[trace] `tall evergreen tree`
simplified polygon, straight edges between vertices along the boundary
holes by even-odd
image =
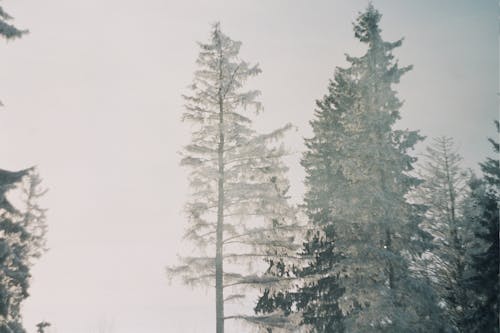
[[[470,288],[476,295],[476,299],[471,301],[474,305],[471,313],[467,316],[468,332],[476,333],[483,332],[499,332],[499,292],[499,267],[500,263],[499,234],[499,216],[500,184],[499,145],[497,140],[489,139],[493,147],[495,158],[489,158],[480,165],[484,177],[483,181],[477,181],[472,184],[472,195],[477,211],[471,218],[476,227],[475,235],[479,241],[479,250],[472,254],[472,273],[468,280]],[[500,133],[500,122],[495,121],[497,132]]]
[[[186,109],[182,119],[194,125],[191,143],[185,147],[181,164],[190,169],[189,180],[193,198],[185,206],[190,221],[185,237],[194,242],[201,254],[182,258],[183,265],[167,269],[170,274],[182,276],[185,283],[196,285],[215,285],[216,307],[216,333],[224,332],[224,320],[228,318],[245,318],[245,316],[225,316],[224,305],[228,300],[244,297],[241,293],[229,293],[238,287],[272,283],[275,279],[247,270],[246,265],[266,258],[279,257],[293,246],[289,231],[294,220],[294,211],[287,203],[288,180],[284,177],[287,168],[281,160],[286,151],[277,141],[291,125],[261,136],[252,129],[252,120],[246,113],[248,107],[260,112],[261,104],[256,100],[260,91],[241,91],[246,80],[262,72],[257,65],[252,65],[238,58],[241,43],[232,40],[221,31],[219,24],[215,24],[212,31],[210,43],[200,43],[201,50],[197,62],[200,67],[195,76],[191,94],[185,97]]]
[[[347,56],[350,67],[336,69],[334,80],[330,82],[328,93],[318,104],[312,124],[314,136],[306,141],[307,150],[302,161],[306,171],[306,183],[305,208],[312,226],[309,239],[304,246],[303,254],[312,258],[310,266],[296,273],[303,281],[298,290],[290,292],[303,316],[303,323],[311,324],[313,332],[439,332],[445,326],[439,322],[436,297],[430,288],[416,278],[410,266],[413,257],[423,251],[420,240],[426,235],[418,230],[422,207],[407,202],[407,193],[419,184],[419,180],[409,175],[415,159],[407,153],[422,137],[415,131],[392,129],[399,117],[402,104],[392,86],[412,67],[400,67],[392,54],[393,50],[401,45],[402,41],[386,42],[381,38],[379,24],[381,14],[370,4],[365,12],[361,13],[354,24],[355,37],[368,46],[366,53],[360,57]]]
[[[458,153],[452,138],[446,137],[440,137],[434,139],[432,144],[427,147],[423,162],[420,166],[419,175],[424,181],[415,192],[415,199],[425,205],[427,209],[424,220],[421,224],[422,228],[432,235],[434,247],[427,254],[423,268],[423,274],[427,276],[437,292],[446,305],[445,312],[457,331],[462,332],[468,332],[467,328],[463,327],[463,319],[469,304],[464,274],[469,261],[467,249],[470,245],[471,235],[470,221],[464,217],[468,206],[469,198],[467,187],[469,176],[461,166],[462,158]]]
[[[400,67],[392,54],[393,50],[401,45],[403,41],[387,42],[382,39],[379,24],[381,14],[370,4],[365,12],[360,15],[354,25],[355,36],[369,48],[362,57],[346,57],[352,66],[347,70],[354,83],[355,96],[352,106],[340,116],[340,123],[345,131],[342,139],[333,141],[340,156],[332,168],[341,175],[342,185],[330,203],[333,211],[332,220],[336,236],[336,250],[341,257],[334,269],[339,279],[339,284],[344,290],[338,302],[344,316],[344,322],[348,331],[367,332],[437,332],[443,327],[436,316],[439,312],[434,293],[426,284],[416,278],[410,268],[412,258],[422,250],[417,241],[421,234],[418,229],[420,206],[408,203],[407,194],[421,182],[410,174],[415,158],[408,153],[421,138],[416,131],[394,129],[394,124],[400,117],[401,103],[393,87],[412,66]]]

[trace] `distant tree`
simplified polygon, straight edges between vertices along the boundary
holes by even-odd
[[[183,257],[181,266],[168,268],[169,275],[180,275],[186,284],[211,286],[215,285],[216,307],[216,333],[224,332],[224,320],[231,318],[252,319],[244,316],[225,316],[224,303],[244,296],[240,292],[229,293],[238,286],[252,286],[271,283],[276,280],[246,269],[248,265],[259,265],[263,259],[281,255],[293,246],[290,231],[294,222],[294,211],[287,203],[288,182],[284,175],[288,168],[281,161],[287,150],[276,141],[292,126],[286,126],[264,135],[257,134],[252,128],[252,119],[245,113],[249,108],[259,112],[262,105],[256,100],[260,91],[241,91],[246,80],[262,72],[257,65],[252,65],[238,58],[241,43],[232,40],[222,32],[218,23],[212,29],[210,43],[199,43],[201,49],[197,62],[200,68],[196,71],[191,95],[184,96],[187,106],[182,118],[193,125],[192,142],[185,147],[181,164],[190,169],[189,179],[193,199],[185,205],[190,224],[184,236],[195,244],[201,255]]]
[[[17,333],[25,332],[22,325],[21,304],[29,295],[30,270],[34,258],[38,258],[44,250],[45,234],[46,230],[44,210],[35,202],[46,192],[40,189],[40,179],[33,168],[17,172],[0,171],[1,194],[2,202],[0,209],[0,332]],[[6,196],[7,191],[21,184],[23,178],[26,179],[25,198],[25,207],[21,208],[14,207],[8,200]]]
[[[427,147],[423,162],[420,166],[419,176],[425,181],[416,190],[415,199],[425,205],[427,209],[424,220],[421,225],[423,229],[433,236],[433,249],[427,253],[424,272],[429,278],[438,294],[445,303],[446,314],[458,332],[468,332],[467,328],[463,327],[463,319],[469,304],[464,274],[469,261],[467,249],[470,245],[471,233],[470,221],[464,217],[468,202],[467,184],[470,176],[461,166],[462,158],[457,152],[453,139],[446,137],[440,137],[434,139],[431,145]]]
[[[498,141],[490,138],[489,140],[493,146],[495,157],[491,158],[480,164],[483,175],[483,179],[471,183],[472,197],[476,208],[470,217],[475,227],[475,235],[477,239],[477,248],[472,254],[472,265],[468,279],[469,287],[475,294],[475,299],[468,300],[474,306],[466,318],[469,333],[488,332],[499,333],[499,327],[499,264],[499,250],[499,214],[500,184],[499,145]],[[500,132],[499,122],[495,121],[497,132]]]
[[[45,333],[45,328],[50,327],[51,325],[50,323],[43,321],[41,322],[36,325],[37,329],[37,333]]]

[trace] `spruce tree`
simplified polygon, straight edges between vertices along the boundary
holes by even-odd
[[[210,43],[199,43],[201,49],[197,62],[199,69],[195,74],[191,95],[184,96],[186,103],[183,119],[193,125],[192,140],[184,149],[181,164],[189,168],[189,182],[191,189],[191,199],[185,207],[190,222],[185,235],[197,248],[199,256],[186,256],[182,258],[182,265],[168,269],[169,274],[181,276],[184,282],[191,285],[215,285],[216,307],[216,333],[224,332],[224,321],[229,318],[239,318],[253,320],[251,316],[237,315],[225,316],[224,306],[226,302],[244,297],[238,287],[267,285],[276,282],[275,278],[247,269],[248,265],[256,264],[257,268],[263,259],[278,258],[293,247],[291,231],[294,220],[294,210],[287,203],[288,180],[284,177],[287,169],[282,160],[287,151],[277,140],[289,129],[290,124],[267,134],[258,134],[252,127],[252,121],[249,110],[261,111],[261,104],[256,100],[260,93],[256,90],[244,91],[243,86],[248,79],[260,73],[260,68],[239,59],[240,42],[233,41],[221,31],[219,23],[213,26]]]
[[[499,145],[497,140],[490,139],[496,157],[490,158],[480,164],[483,175],[483,180],[474,182],[471,185],[473,198],[476,210],[471,217],[471,222],[476,225],[475,234],[478,241],[478,249],[472,253],[472,263],[468,283],[470,290],[475,294],[475,299],[471,299],[470,303],[474,305],[471,311],[466,317],[468,332],[476,333],[483,332],[499,332],[499,267],[500,263],[499,256],[499,216],[500,184]],[[500,123],[495,120],[496,130],[500,133]]]
[[[339,117],[345,134],[334,143],[339,152],[334,168],[341,176],[337,178],[342,182],[330,202],[333,213],[331,218],[335,233],[336,250],[341,258],[333,269],[344,292],[338,301],[347,331],[366,332],[417,332],[440,331],[442,324],[437,316],[438,310],[435,295],[425,283],[417,279],[410,268],[413,259],[422,250],[418,241],[421,233],[418,229],[420,206],[411,204],[407,201],[407,194],[421,182],[410,174],[416,159],[408,153],[422,137],[415,131],[393,129],[399,117],[402,104],[393,88],[411,67],[400,67],[391,52],[402,44],[402,40],[391,42],[383,41],[379,27],[380,13],[370,4],[365,12],[358,17],[354,25],[355,37],[368,46],[366,53],[360,57],[346,57],[351,66],[347,71],[354,82],[355,96],[351,107]]]
[[[401,45],[403,41],[387,42],[382,39],[379,24],[381,14],[370,4],[365,12],[361,13],[354,24],[355,37],[367,46],[367,52],[361,57],[346,56],[350,67],[336,69],[334,80],[330,82],[327,95],[318,104],[312,124],[314,136],[306,141],[307,150],[302,161],[306,174],[305,208],[311,225],[310,235],[301,254],[310,260],[310,265],[296,271],[300,281],[297,291],[289,290],[284,293],[293,299],[302,315],[304,324],[310,324],[314,332],[438,332],[445,329],[445,324],[440,321],[437,299],[428,285],[418,279],[410,267],[414,258],[423,252],[424,234],[417,226],[421,222],[422,206],[408,203],[407,194],[421,182],[410,174],[416,159],[408,153],[418,141],[424,139],[415,131],[394,129],[394,124],[400,117],[401,103],[393,87],[412,66],[400,67],[392,54],[393,50]]]

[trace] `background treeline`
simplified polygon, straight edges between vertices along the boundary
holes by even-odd
[[[367,47],[361,57],[347,56],[348,67],[337,67],[324,96],[317,101],[312,125],[313,135],[306,139],[301,164],[306,173],[303,203],[296,208],[289,203],[287,169],[282,159],[288,154],[281,139],[292,126],[288,124],[270,133],[257,133],[252,127],[252,109],[257,115],[261,109],[258,91],[244,89],[245,81],[261,72],[258,67],[238,58],[241,43],[231,40],[215,23],[209,43],[200,43],[200,51],[191,92],[184,96],[186,104],[183,120],[191,124],[192,140],[183,150],[182,164],[188,168],[191,200],[185,205],[189,223],[185,235],[193,246],[191,255],[182,257],[180,265],[168,268],[169,277],[180,277],[186,284],[216,287],[216,333],[223,333],[226,320],[240,319],[266,332],[498,332],[498,285],[499,263],[498,204],[500,191],[499,145],[497,139],[489,139],[495,156],[480,164],[481,176],[465,169],[453,139],[448,137],[429,139],[426,152],[419,160],[411,153],[417,143],[425,139],[418,131],[395,129],[402,104],[394,88],[411,66],[400,66],[391,52],[402,45],[402,39],[394,42],[384,41],[379,27],[380,13],[370,4],[353,24],[355,37]],[[253,313],[228,313],[224,310],[234,302],[253,307]]]

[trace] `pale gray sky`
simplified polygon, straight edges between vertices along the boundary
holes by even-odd
[[[5,156],[0,167],[13,170],[36,164],[50,191],[43,202],[49,209],[49,251],[34,268],[31,296],[24,306],[25,324],[32,333],[35,323],[45,319],[55,324],[51,332],[65,333],[104,332],[104,326],[112,326],[112,331],[123,333],[212,332],[214,311],[211,292],[193,291],[176,284],[168,287],[164,272],[165,265],[175,264],[185,220],[181,213],[186,191],[185,173],[178,165],[179,157],[176,153],[188,139],[189,128],[181,124],[182,94],[192,79],[198,49],[195,41],[207,41],[211,23],[220,20],[224,31],[234,39],[243,41],[242,59],[260,63],[264,73],[250,84],[262,90],[265,110],[257,124],[264,131],[291,121],[300,131],[287,139],[292,149],[302,150],[301,136],[309,135],[315,99],[322,97],[335,66],[345,65],[344,53],[361,54],[362,48],[353,37],[351,21],[368,5],[366,0],[309,1],[271,0],[250,1],[94,0],[2,1],[2,6],[15,17],[16,26],[30,29],[31,33],[20,40],[0,44],[0,98],[6,106],[0,110],[0,156]],[[490,150],[486,137],[494,134],[492,122],[498,115],[498,10],[496,0],[423,0],[417,1],[375,0],[374,4],[382,13],[383,36],[391,41],[405,36],[405,43],[396,53],[402,65],[412,64],[416,67],[404,77],[398,89],[401,98],[406,101],[399,126],[419,129],[427,136],[448,135],[456,138],[468,166],[475,166]],[[297,155],[290,161],[293,194],[300,199],[302,174]]]

